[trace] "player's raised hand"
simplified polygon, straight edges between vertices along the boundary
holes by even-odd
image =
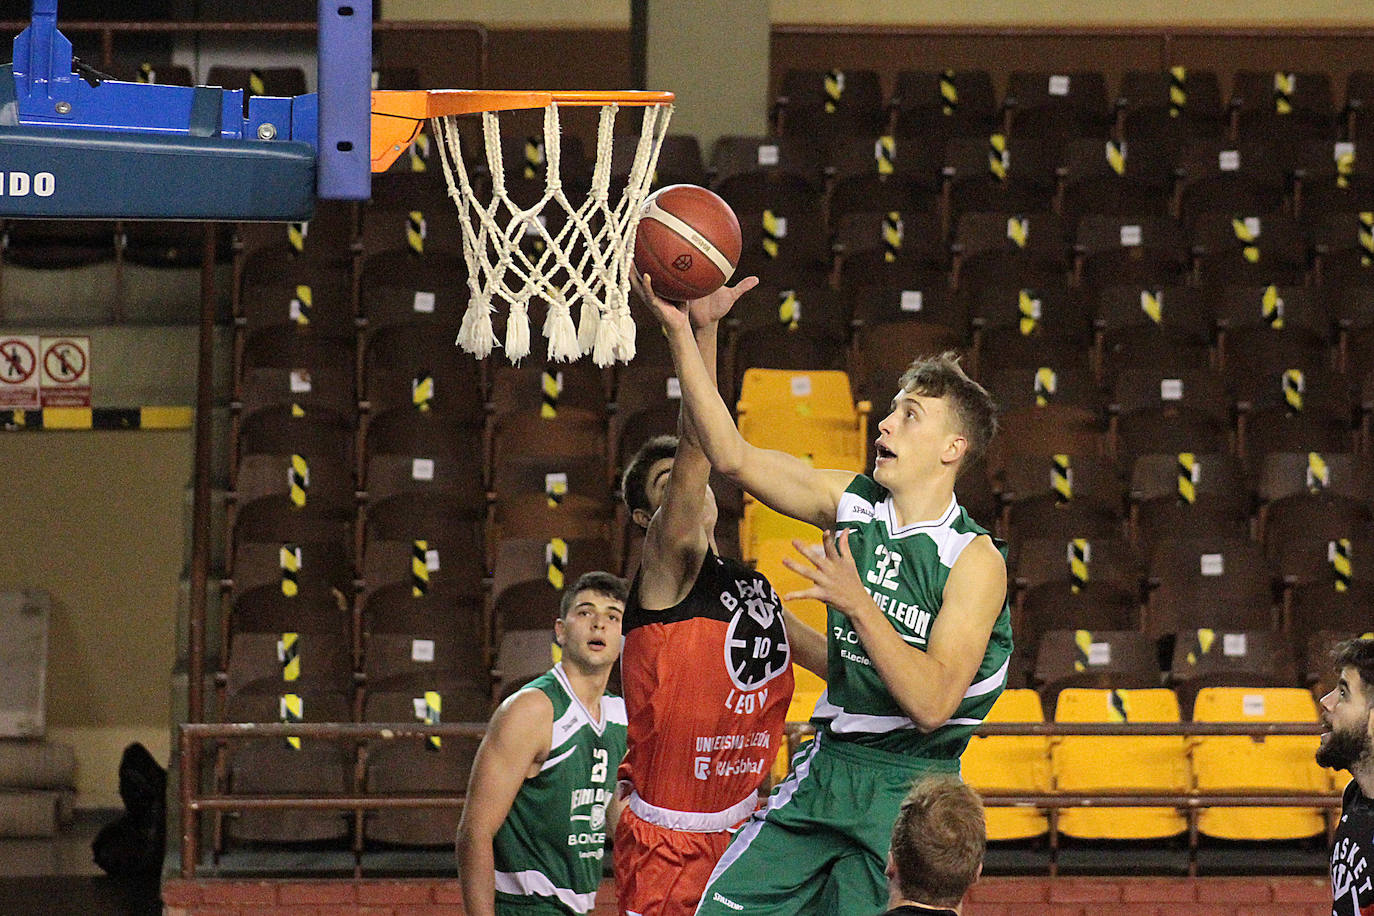
[[[781,561],[787,568],[810,579],[814,584],[810,588],[784,596],[785,601],[796,599],[813,599],[821,601],[847,616],[872,603],[872,599],[862,585],[849,545],[849,529],[844,529],[838,538],[833,530],[824,531],[821,544],[809,544],[793,538],[793,546],[809,561],[810,566],[786,557]]]
[[[729,313],[736,301],[759,284],[758,277],[748,276],[741,280],[732,287],[723,286],[706,297],[689,301],[688,311],[693,329],[698,329],[720,320]]]
[[[648,307],[665,329],[669,331],[690,326],[688,314],[688,302],[675,302],[664,299],[654,292],[651,278],[647,273],[641,274],[631,270],[631,286],[633,290]]]

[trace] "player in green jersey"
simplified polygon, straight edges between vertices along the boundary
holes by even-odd
[[[795,660],[826,677],[827,689],[815,708],[816,739],[795,755],[791,776],[776,788],[767,808],[742,828],[718,865],[697,916],[764,915],[814,912],[868,914],[883,909],[887,896],[883,871],[893,823],[911,780],[922,773],[958,773],[958,755],[1003,688],[1012,647],[1004,549],[967,515],[953,495],[956,477],[983,454],[996,431],[995,408],[986,391],[967,377],[951,354],[914,362],[901,379],[889,413],[879,422],[873,476],[814,468],[798,457],[752,446],[743,439],[704,369],[684,309],[650,294],[648,300],[669,339],[687,414],[712,465],[772,509],[826,530],[821,545],[796,544],[805,561],[788,564],[813,582],[812,587],[786,598],[816,598],[828,604],[828,632],[789,630]]]
[[[591,911],[601,876],[607,836],[613,832],[619,803],[615,798],[617,769],[625,751],[627,725],[623,699],[604,694],[608,679],[619,652],[627,583],[618,577],[601,572],[585,574],[565,592],[554,630],[563,658],[554,668],[508,698],[495,713],[476,755],[457,839],[457,853],[465,911],[471,916],[564,916]]]

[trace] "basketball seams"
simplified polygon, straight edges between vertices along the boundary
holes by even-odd
[[[641,220],[653,219],[672,231],[707,257],[721,273],[724,281],[728,281],[734,269],[729,260],[710,240],[674,214],[659,206],[656,195],[647,200]]]

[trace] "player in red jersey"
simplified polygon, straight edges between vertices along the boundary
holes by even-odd
[[[641,560],[625,607],[622,682],[629,723],[628,750],[620,775],[630,793],[614,839],[614,869],[620,912],[626,916],[691,916],[713,868],[731,838],[729,832],[756,808],[757,793],[778,753],[793,686],[792,657],[809,669],[824,663],[825,638],[794,619],[788,622],[776,592],[765,578],[746,565],[718,555],[712,537],[718,511],[707,483],[711,468],[691,432],[680,425],[681,437],[660,437],[645,444],[625,468],[621,491],[634,522],[645,529]],[[758,283],[752,277],[687,306],[706,366],[715,375],[716,325],[738,297]]]

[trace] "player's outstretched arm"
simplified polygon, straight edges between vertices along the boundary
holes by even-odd
[[[674,606],[684,598],[700,567],[708,545],[708,535],[702,524],[702,507],[711,467],[684,412],[679,416],[679,444],[661,506],[647,528],[641,561],[640,598],[648,608],[664,608]],[[707,297],[687,303],[687,310],[695,341],[708,376],[714,384],[716,373],[717,332],[719,323],[739,298],[757,285],[757,277],[748,277],[732,287],[723,287]]]
[[[784,621],[792,654],[793,660],[807,670],[824,680],[828,678],[828,651],[826,634],[812,628],[789,610],[784,609]]]
[[[919,729],[929,732],[943,725],[953,714],[973,680],[984,656],[989,636],[1006,599],[1006,567],[1000,553],[987,536],[976,537],[959,555],[946,582],[941,609],[934,622],[924,650],[908,645],[888,621],[861,583],[850,549],[847,529],[838,539],[826,531],[822,545],[793,544],[810,561],[809,565],[785,558],[785,565],[812,580],[813,587],[785,597],[821,599],[848,618],[874,666],[896,702]]]
[[[494,838],[506,818],[525,779],[537,773],[549,750],[553,720],[553,705],[545,694],[537,690],[522,690],[505,701],[498,709],[477,752],[470,775],[466,801],[458,829],[456,848],[461,887],[465,910],[471,916],[495,916],[495,885]]]
[[[815,469],[799,458],[782,452],[757,448],[743,440],[696,347],[686,311],[654,295],[648,276],[640,278],[647,292],[645,299],[667,333],[681,387],[684,411],[711,465],[768,506],[788,516],[823,527],[833,522],[841,495],[856,476],[853,472]]]

